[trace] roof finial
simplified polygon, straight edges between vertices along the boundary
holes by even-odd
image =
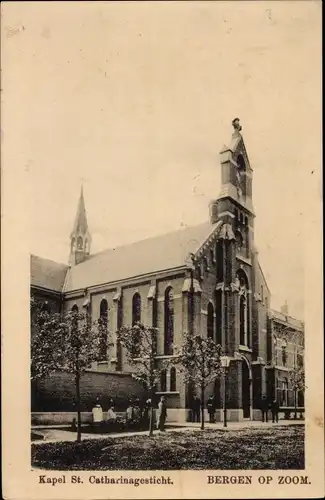
[[[236,132],[237,130],[239,133],[242,129],[242,128],[240,124],[240,119],[238,118],[236,118],[232,120],[232,125],[235,131]]]

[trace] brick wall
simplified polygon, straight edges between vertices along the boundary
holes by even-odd
[[[142,386],[129,375],[116,373],[101,373],[89,371],[82,375],[80,384],[81,390],[81,411],[91,411],[97,397],[100,397],[104,410],[107,408],[109,398],[113,398],[117,410],[121,411],[126,409],[128,401],[130,397],[138,397],[144,401],[146,395]],[[72,374],[62,371],[57,371],[54,375],[45,379],[32,384],[32,412],[53,411],[75,411],[75,390],[74,377]]]

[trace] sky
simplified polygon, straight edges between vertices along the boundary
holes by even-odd
[[[254,236],[261,264],[272,295],[271,307],[279,308],[287,299],[291,315],[304,319],[304,245],[308,199],[305,193],[311,175],[319,169],[320,137],[320,25],[320,2],[306,1],[277,2],[100,2],[13,4],[3,9],[6,71],[3,78],[3,94],[14,127],[7,128],[9,113],[4,113],[3,141],[10,151],[8,162],[17,172],[28,230],[27,248],[32,253],[61,262],[68,262],[69,240],[82,182],[90,230],[93,238],[92,252],[170,231],[207,220],[209,201],[219,195],[221,172],[218,152],[231,140],[231,119],[239,117],[248,154],[253,171],[253,202],[256,215]]]

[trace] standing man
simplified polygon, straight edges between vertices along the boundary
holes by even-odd
[[[193,410],[193,422],[200,422],[200,416],[201,402],[200,398],[196,395],[194,397],[192,406]]]
[[[276,422],[277,424],[279,420],[278,416],[279,410],[279,404],[277,400],[278,399],[274,399],[271,404],[272,419],[272,423]]]
[[[261,400],[260,408],[262,413],[262,422],[268,422],[268,416],[269,404],[267,399],[265,395],[264,394]]]
[[[209,416],[209,421],[210,423],[214,423],[215,411],[215,401],[213,396],[210,396],[207,401],[207,408]]]
[[[167,415],[167,410],[166,406],[165,397],[163,396],[161,396],[160,401],[158,404],[157,421],[157,426],[160,431],[164,431],[165,429],[165,423]]]

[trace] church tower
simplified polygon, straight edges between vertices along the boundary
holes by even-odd
[[[252,320],[254,296],[254,251],[253,238],[255,217],[252,200],[252,183],[253,171],[250,165],[238,117],[232,121],[233,131],[229,145],[223,147],[220,153],[221,175],[221,189],[217,198],[210,203],[210,220],[212,224],[222,223],[219,239],[222,249],[221,255],[223,260],[224,270],[222,283],[217,283],[216,289],[220,296],[223,338],[222,345],[224,353],[232,358],[229,375],[230,384],[228,389],[229,407],[236,418],[250,418],[252,414],[252,362],[256,357],[255,353],[257,342]],[[228,231],[221,231],[224,226]]]
[[[227,219],[227,222],[231,222],[232,216],[236,215],[235,208],[242,209],[245,214],[250,217],[254,217],[254,213],[252,201],[252,181],[253,171],[250,165],[243,138],[241,132],[242,128],[239,122],[239,118],[236,118],[231,122],[234,129],[229,146],[224,146],[220,152],[221,174],[221,190],[217,199],[212,201],[210,207],[210,216],[213,223],[222,218],[223,220]]]
[[[90,252],[91,240],[91,235],[89,231],[88,226],[85,205],[83,191],[83,187],[81,187],[81,191],[76,215],[72,231],[70,235],[70,254],[69,261],[70,265],[76,265],[82,262],[86,259]]]

